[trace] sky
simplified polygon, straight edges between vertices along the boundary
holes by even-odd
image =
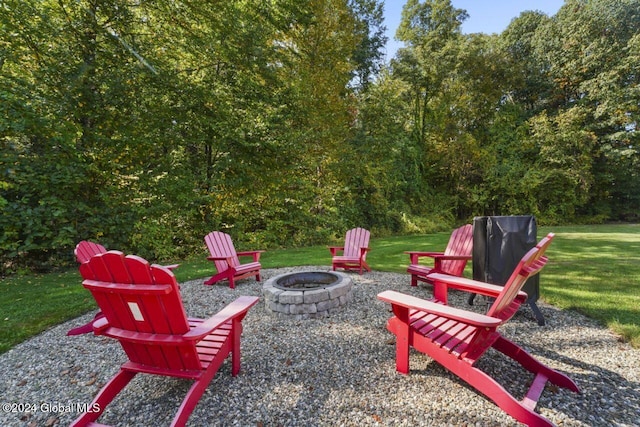
[[[452,5],[456,8],[465,9],[470,17],[462,25],[462,33],[476,33],[481,32],[489,34],[494,33],[501,33],[509,24],[511,20],[519,16],[521,12],[529,10],[539,10],[550,16],[554,16],[563,4],[565,0],[451,0]],[[385,23],[389,40],[387,44],[387,60],[392,58],[398,48],[404,45],[394,40],[395,33],[400,21],[402,9],[407,0],[385,0]]]

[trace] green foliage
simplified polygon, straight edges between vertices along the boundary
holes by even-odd
[[[414,148],[405,152],[405,162],[419,165],[414,180],[434,194],[460,219],[478,215],[535,214],[542,223],[553,224],[590,220],[637,218],[638,160],[638,73],[638,42],[640,9],[637,1],[568,1],[552,19],[538,12],[524,12],[500,36],[460,35],[459,25],[466,17],[465,13],[452,7],[449,1],[411,1],[406,4],[397,37],[407,43],[392,62],[392,73],[388,79],[404,82],[401,90],[410,114],[403,124]],[[629,25],[621,25],[625,13],[629,18]]]
[[[79,239],[94,239],[110,247],[133,251],[155,259],[168,260],[197,252],[202,246],[202,236],[214,229],[231,230],[241,245],[255,243],[272,247],[323,241],[346,226],[338,214],[342,194],[339,183],[340,145],[349,131],[354,106],[353,92],[367,87],[383,56],[382,4],[376,0],[242,1],[172,2],[81,1],[73,2],[8,0],[3,5],[0,46],[2,173],[0,180],[1,227],[0,274],[25,267],[46,269],[72,260],[72,248]],[[351,84],[357,74],[360,84]]]
[[[0,25],[0,275],[25,269],[46,270],[71,264],[75,242],[86,238],[165,262],[200,252],[204,235],[214,229],[229,231],[240,246],[270,248],[324,243],[354,226],[368,227],[378,235],[424,232],[448,228],[479,215],[534,214],[542,224],[637,220],[640,209],[639,134],[640,9],[637,0],[568,0],[555,17],[525,11],[500,35],[462,34],[459,27],[469,15],[446,0],[407,1],[397,37],[406,44],[386,67],[382,63],[385,41],[381,0],[176,1],[132,2],[121,0],[5,0]]]
[[[533,145],[538,148],[538,157],[535,169],[530,172],[528,177],[533,183],[531,190],[537,203],[537,209],[540,213],[540,220],[548,224],[557,224],[567,220],[575,220],[577,211],[588,203],[593,182],[592,161],[592,152],[597,137],[584,129],[585,112],[577,106],[555,117],[554,124],[543,114],[530,120]]]
[[[586,2],[568,1],[553,19],[540,26],[534,37],[534,56],[553,84],[548,94],[546,105],[552,107],[559,123],[566,122],[565,118],[577,116],[571,111],[578,111],[581,117],[577,131],[587,135],[591,149],[587,158],[581,157],[585,165],[578,168],[577,174],[572,170],[565,171],[575,183],[577,193],[584,191],[585,184],[591,187],[589,201],[583,204],[581,198],[575,207],[576,213],[599,216],[605,215],[613,219],[634,219],[628,213],[639,208],[636,197],[638,185],[637,163],[640,153],[638,143],[638,69],[640,58],[637,53],[640,30],[640,3],[633,1],[594,0]],[[584,137],[561,132],[558,136],[560,145],[567,145],[566,137],[575,138],[578,145],[583,144]],[[566,165],[564,169],[573,168],[578,165]]]

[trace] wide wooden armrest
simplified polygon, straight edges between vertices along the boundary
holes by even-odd
[[[252,256],[255,254],[260,254],[266,251],[264,250],[256,250],[254,251],[247,251],[237,252],[236,255],[239,256]]]
[[[259,301],[259,297],[247,296],[241,296],[229,304],[219,312],[203,322],[182,336],[183,338],[189,340],[198,340],[209,334],[210,332],[219,327],[224,323],[238,316],[244,317],[247,311]]]
[[[431,257],[439,255],[444,255],[444,253],[442,252],[434,252],[414,251],[405,251],[404,253],[411,255],[424,256],[431,256]]]
[[[377,295],[377,298],[396,306],[427,312],[461,322],[481,327],[496,327],[503,323],[501,319],[490,317],[485,315],[456,308],[426,300],[394,291],[385,291]]]
[[[410,263],[413,264],[418,264],[419,262],[419,258],[422,257],[432,257],[432,258],[443,255],[445,254],[442,252],[436,252],[414,251],[405,251],[406,254],[409,254],[410,258]]]
[[[238,252],[235,254],[239,257],[244,256],[251,256],[253,257],[253,261],[255,262],[259,261],[261,253],[266,252],[263,250],[256,250],[252,251],[246,251]]]
[[[443,273],[434,273],[426,275],[427,278],[435,283],[443,283],[449,288],[483,295],[491,297],[497,297],[503,290],[505,287],[475,280],[462,277],[448,275]],[[526,292],[520,291],[518,295],[522,294],[526,299]]]
[[[95,319],[92,325],[95,335],[99,335],[103,334],[104,330],[109,327],[109,325],[108,321],[104,315],[100,317]]]
[[[432,257],[440,260],[472,260],[472,256],[470,255],[436,255]]]
[[[462,255],[435,255],[433,257],[436,270],[441,271],[442,262],[445,261],[463,260],[468,261],[472,259],[472,256]]]
[[[330,246],[329,249],[332,256],[335,256],[338,251],[342,251],[344,250],[344,246]]]

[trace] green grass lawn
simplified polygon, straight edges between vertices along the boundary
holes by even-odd
[[[537,230],[539,239],[552,230],[557,236],[548,252],[550,261],[541,274],[540,285],[541,299],[562,308],[579,311],[605,325],[636,347],[640,348],[640,225],[600,225],[596,226],[542,227]],[[16,344],[52,326],[97,308],[89,293],[82,286],[79,274],[74,270],[58,274],[14,276],[3,280],[0,286],[0,353],[7,351]],[[368,262],[374,270],[404,273],[408,262],[407,250],[444,250],[450,233],[437,233],[428,235],[398,236],[378,239],[372,238]],[[271,268],[302,265],[330,265],[330,256],[326,245],[306,248],[268,251],[263,254],[261,260],[263,268]],[[210,276],[213,271],[213,264],[207,260],[204,247],[201,258],[181,262],[181,266],[175,271],[179,282]],[[468,266],[466,275],[470,277],[471,270]]]

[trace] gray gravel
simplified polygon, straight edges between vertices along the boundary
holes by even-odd
[[[231,377],[229,360],[222,366],[190,418],[190,426],[461,426],[518,425],[515,421],[492,403],[426,356],[413,351],[411,357],[411,373],[407,377],[395,372],[393,336],[384,327],[390,314],[388,306],[376,299],[376,294],[388,288],[419,296],[430,296],[429,286],[410,287],[408,275],[373,272],[362,275],[350,274],[355,282],[353,299],[343,311],[325,319],[293,320],[276,318],[265,310],[263,300],[251,310],[245,319],[242,343],[242,372],[236,377]],[[536,410],[561,426],[640,426],[640,351],[620,342],[614,334],[579,314],[538,303],[548,324],[539,327],[526,306],[502,330],[503,334],[520,344],[544,363],[570,375],[582,390],[582,394],[546,388]],[[65,337],[66,330],[89,321],[92,313],[50,329],[0,356],[0,400],[17,408],[27,405],[36,409],[29,412],[0,412],[0,426],[41,426],[68,425],[77,415],[72,404],[87,404],[126,359],[117,341],[91,335]],[[168,425],[190,386],[190,381],[138,375],[109,407],[99,422],[125,426]],[[208,317],[239,295],[262,295],[262,284],[251,280],[241,280],[233,291],[224,285],[205,286],[198,280],[181,284],[187,313],[195,317]],[[517,397],[521,397],[531,376],[498,353],[490,349],[478,366],[489,372]],[[328,270],[327,266],[269,270],[263,270],[263,279],[288,271]],[[466,295],[453,293],[450,304],[466,307]],[[473,310],[482,311],[481,301],[476,300]],[[544,296],[544,281],[542,277],[540,293]]]

